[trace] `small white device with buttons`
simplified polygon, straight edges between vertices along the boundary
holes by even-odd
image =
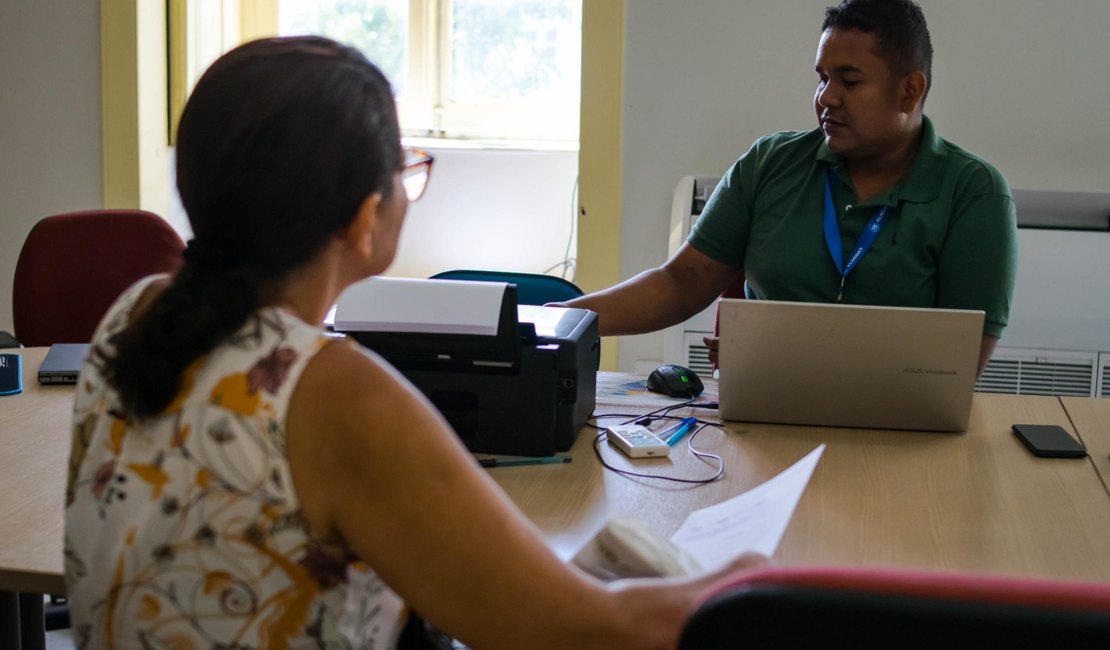
[[[640,425],[619,425],[607,427],[607,440],[631,458],[654,457],[664,457],[668,455],[671,447],[664,441],[644,426]]]

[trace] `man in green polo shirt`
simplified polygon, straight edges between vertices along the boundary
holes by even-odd
[[[762,299],[984,310],[986,314],[979,367],[984,368],[1007,322],[1016,269],[1016,210],[1006,181],[991,164],[938,137],[922,108],[930,83],[932,49],[922,10],[910,0],[847,0],[827,9],[815,61],[818,80],[814,102],[819,128],[808,132],[781,132],[759,139],[724,175],[685,244],[667,263],[611,288],[571,301],[569,305],[597,310],[602,335],[643,333],[680,323],[711,304],[742,271],[745,275],[748,298]],[[714,359],[717,340],[706,339]]]

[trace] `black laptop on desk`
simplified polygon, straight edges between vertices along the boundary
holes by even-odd
[[[38,370],[37,379],[40,384],[73,384],[77,383],[78,376],[82,365],[88,353],[90,344],[86,343],[59,343],[51,346]]]

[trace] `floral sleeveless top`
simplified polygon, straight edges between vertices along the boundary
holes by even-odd
[[[119,418],[118,397],[104,379],[103,360],[115,356],[111,338],[126,326],[132,306],[153,278],[145,279],[124,293],[101,322],[78,383],[66,497],[65,574],[77,647],[134,648],[393,648],[408,615],[403,602],[345,547],[314,540],[302,518],[285,451],[285,421],[289,399],[307,362],[332,339],[280,308],[264,308],[251,317],[238,333],[186,369],[179,394],[161,415],[138,423]]]

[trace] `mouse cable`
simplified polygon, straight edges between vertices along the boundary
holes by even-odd
[[[719,408],[719,401],[696,402],[697,396],[690,396],[689,400],[663,408],[669,409],[676,408],[694,408],[715,409]]]
[[[696,404],[692,401],[683,402],[676,404],[664,406],[647,413],[636,416],[627,416],[633,418],[621,424],[628,424],[643,419],[650,421],[667,417],[671,417],[670,413],[675,410],[692,407]],[[605,415],[599,415],[594,418],[600,417],[609,417]],[[627,417],[623,415],[619,417]]]
[[[629,418],[620,424],[641,424],[644,422],[650,423],[656,420],[669,417],[679,419],[669,415],[670,411],[680,408],[688,407],[690,403],[680,403],[680,404],[664,406],[645,414],[614,413],[598,414],[591,417],[595,420],[607,418]],[[595,423],[586,422],[585,425],[601,431],[604,427],[599,426]]]
[[[618,413],[598,414],[593,416],[594,421],[605,418],[630,418],[620,424],[637,424],[645,427],[658,420],[667,419],[683,419],[677,416],[670,415],[671,411],[683,408],[697,407],[716,408],[716,402],[698,404],[693,402],[684,402],[679,404],[663,406],[646,414],[624,414]],[[595,423],[586,422],[585,425],[599,430],[605,429]],[[713,427],[717,424],[698,420],[699,424],[709,424]]]

